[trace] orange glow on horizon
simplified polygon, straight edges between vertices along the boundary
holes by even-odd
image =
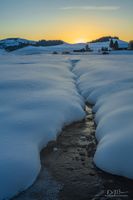
[[[77,19],[73,18],[70,22],[70,19],[61,19],[53,24],[49,24],[47,25],[47,29],[45,29],[45,26],[42,26],[42,22],[32,25],[26,27],[21,27],[21,23],[19,28],[18,26],[17,32],[13,31],[8,32],[8,34],[4,35],[1,34],[0,37],[1,39],[10,37],[18,37],[33,40],[39,40],[43,39],[50,40],[62,40],[69,43],[82,43],[91,41],[104,36],[117,36],[121,39],[126,41],[130,41],[132,38],[132,34],[133,30],[127,32],[127,30],[122,27],[120,27],[120,25],[118,30],[116,25],[121,23],[120,19],[119,18],[114,26],[114,21],[110,20],[111,21],[105,19],[101,21],[94,17],[94,19],[88,19],[85,21],[82,17]]]
[[[101,28],[101,24],[98,23],[94,21],[93,22],[89,22],[89,24],[84,22],[85,23],[79,22],[78,24],[74,24],[74,22],[70,24],[68,23],[60,23],[58,29],[55,28],[55,26],[49,28],[47,31],[42,28],[31,27],[28,29],[27,30],[23,29],[21,30],[17,33],[11,33],[1,36],[3,35],[0,35],[0,39],[18,37],[27,39],[32,40],[39,40],[43,39],[48,40],[63,40],[64,42],[73,43],[82,43],[89,42],[93,40],[97,39],[104,36],[117,36],[121,39],[126,41],[130,41],[132,38],[132,31],[131,34],[127,34],[126,32],[116,32],[116,30],[111,29],[105,26],[102,27],[102,30]]]
[[[94,6],[93,0],[91,4],[89,1],[71,1],[72,5],[70,7],[70,2],[65,0],[59,1],[44,1],[40,0],[38,1],[34,0],[30,1],[25,0],[21,1],[14,0],[15,5],[11,0],[1,1],[0,24],[1,24],[0,33],[0,39],[17,37],[22,38],[33,40],[39,40],[43,39],[50,40],[62,40],[69,43],[88,42],[104,36],[116,36],[123,40],[128,41],[132,40],[133,34],[133,28],[131,20],[133,16],[132,8],[133,4],[133,1],[129,0],[125,1],[122,1],[118,3],[114,0],[110,1],[106,5],[98,0],[96,0],[96,5]]]
[[[40,36],[34,35],[33,36],[26,34],[25,35],[21,34],[16,34],[8,35],[1,37],[3,36],[0,36],[0,40],[8,38],[22,38],[31,40],[36,41],[44,39],[47,40],[61,40],[65,42],[73,44],[76,43],[84,43],[89,42],[93,40],[97,39],[101,37],[108,36],[117,36],[122,40],[124,40],[128,42],[131,40],[131,37],[127,35],[128,36],[122,35],[122,36],[118,34],[113,33],[98,34],[92,36],[88,36],[87,38],[87,36],[83,37],[82,35],[80,36],[76,36],[76,33],[74,38],[74,36],[72,37],[68,35],[70,34],[64,33],[64,37],[62,33],[62,37],[58,36],[47,36],[49,35],[45,36],[44,35]]]
[[[42,22],[39,22],[35,24],[30,24],[29,26],[23,27],[22,27],[20,23],[16,33],[14,29],[12,29],[14,30],[7,33],[9,34],[4,35],[0,35],[0,39],[11,37],[18,37],[33,40],[39,40],[43,39],[50,40],[62,40],[69,43],[79,43],[88,42],[104,36],[117,36],[121,39],[126,41],[130,41],[132,38],[132,34],[133,30],[128,31],[121,26],[120,25],[118,30],[117,25],[118,24],[122,24],[121,19],[117,19],[114,25],[114,21],[108,19],[100,20],[99,20],[95,17],[94,16],[92,21],[92,19],[83,20],[85,19],[81,17],[78,18],[74,17],[70,19],[69,20],[69,17],[65,19],[56,20],[58,21],[53,22],[53,24],[47,24],[47,29],[45,29],[45,26],[42,26]]]

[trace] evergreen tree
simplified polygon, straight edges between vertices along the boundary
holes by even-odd
[[[88,43],[85,47],[85,50],[88,51],[90,50]]]
[[[114,50],[118,50],[119,49],[119,45],[117,39],[114,44],[114,48],[113,46]]]
[[[129,42],[129,49],[132,50],[133,50],[133,40]]]
[[[114,48],[114,44],[112,38],[110,41],[109,47],[113,49]]]

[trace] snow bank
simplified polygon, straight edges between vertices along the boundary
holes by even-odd
[[[7,53],[4,49],[0,49],[0,55],[3,55]]]
[[[132,67],[133,59],[133,55],[116,55],[118,56],[111,55],[108,56],[92,56],[83,60],[75,67],[74,72],[78,77],[78,86],[82,94],[86,99],[89,103],[94,104],[93,110],[95,113],[95,121],[97,125],[96,133],[96,137],[99,143],[94,157],[94,161],[97,166],[102,169],[110,173],[119,175],[127,177],[133,179],[133,157],[132,159],[133,151],[133,65]]]
[[[112,51],[111,50],[110,54],[115,55],[133,55],[133,50],[121,50],[115,51],[116,50]]]
[[[76,88],[75,81],[75,75],[70,70],[69,64],[63,57],[48,55],[20,56],[10,55],[0,56],[0,118],[1,116],[0,125],[0,195],[0,199],[10,198],[30,186],[36,178],[40,169],[40,160],[39,151],[51,140],[55,139],[57,135],[61,130],[64,125],[83,119],[85,116],[83,99],[79,94]]]

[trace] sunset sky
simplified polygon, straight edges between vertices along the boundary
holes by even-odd
[[[128,41],[133,39],[133,0],[0,0],[0,39],[11,37],[18,37],[36,40],[43,39],[60,39],[70,43],[90,41],[99,37],[107,35],[118,36],[122,39]]]

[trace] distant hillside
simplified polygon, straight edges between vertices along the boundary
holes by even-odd
[[[37,43],[34,41],[29,40],[18,38],[9,38],[1,40],[0,41],[0,48],[3,49],[8,50],[6,51],[11,51],[21,48],[31,45],[35,45]]]
[[[106,36],[99,38],[90,42],[91,43],[104,42],[108,42],[112,39],[116,39],[119,40],[119,37],[114,36],[116,37],[109,36]]]
[[[0,41],[0,49],[8,51],[8,52],[21,49],[25,47],[27,47],[27,51],[31,52],[32,50],[32,54],[34,52],[55,52],[53,51],[61,52],[65,51],[70,52],[74,51],[79,52],[85,52],[86,46],[92,51],[98,51],[102,49],[103,48],[107,48],[111,50],[110,45],[111,39],[114,44],[117,41],[119,49],[127,49],[129,44],[126,42],[121,40],[117,37],[105,36],[87,43],[80,44],[68,44],[61,40],[43,40],[35,41],[19,38],[9,38],[1,40]],[[25,51],[25,48],[24,50]]]
[[[123,50],[128,48],[128,44],[129,46],[128,42],[118,39],[116,37],[114,38],[110,38],[108,39],[110,40],[106,41],[101,40],[103,41],[101,42],[98,41],[100,39],[96,40],[97,42],[92,42],[88,43],[90,48],[96,51],[103,49],[101,48],[106,48],[111,50],[113,48],[110,48],[110,43],[111,39],[112,39],[112,40],[114,44],[117,40],[118,44],[118,48],[122,50],[123,48]]]
[[[60,40],[45,40],[35,41],[19,38],[8,38],[6,39],[0,40],[0,49],[5,49],[7,51],[13,51],[24,47],[31,46],[53,46],[63,44],[64,42]]]
[[[59,54],[66,53],[64,54],[78,53],[87,53],[86,48],[87,44],[86,43],[72,44],[64,43],[64,44],[52,46],[30,46],[20,49],[16,51],[15,50],[15,54],[26,55],[41,54],[50,53]],[[102,42],[92,43],[88,43],[88,46],[90,50],[87,52],[92,52],[93,53],[101,51],[102,48],[106,49],[111,50],[110,45],[110,41],[106,42]],[[124,49],[123,50],[128,48],[128,43],[121,40],[117,40],[118,44],[120,49]],[[113,42],[117,41],[115,40],[117,39],[113,39]]]

